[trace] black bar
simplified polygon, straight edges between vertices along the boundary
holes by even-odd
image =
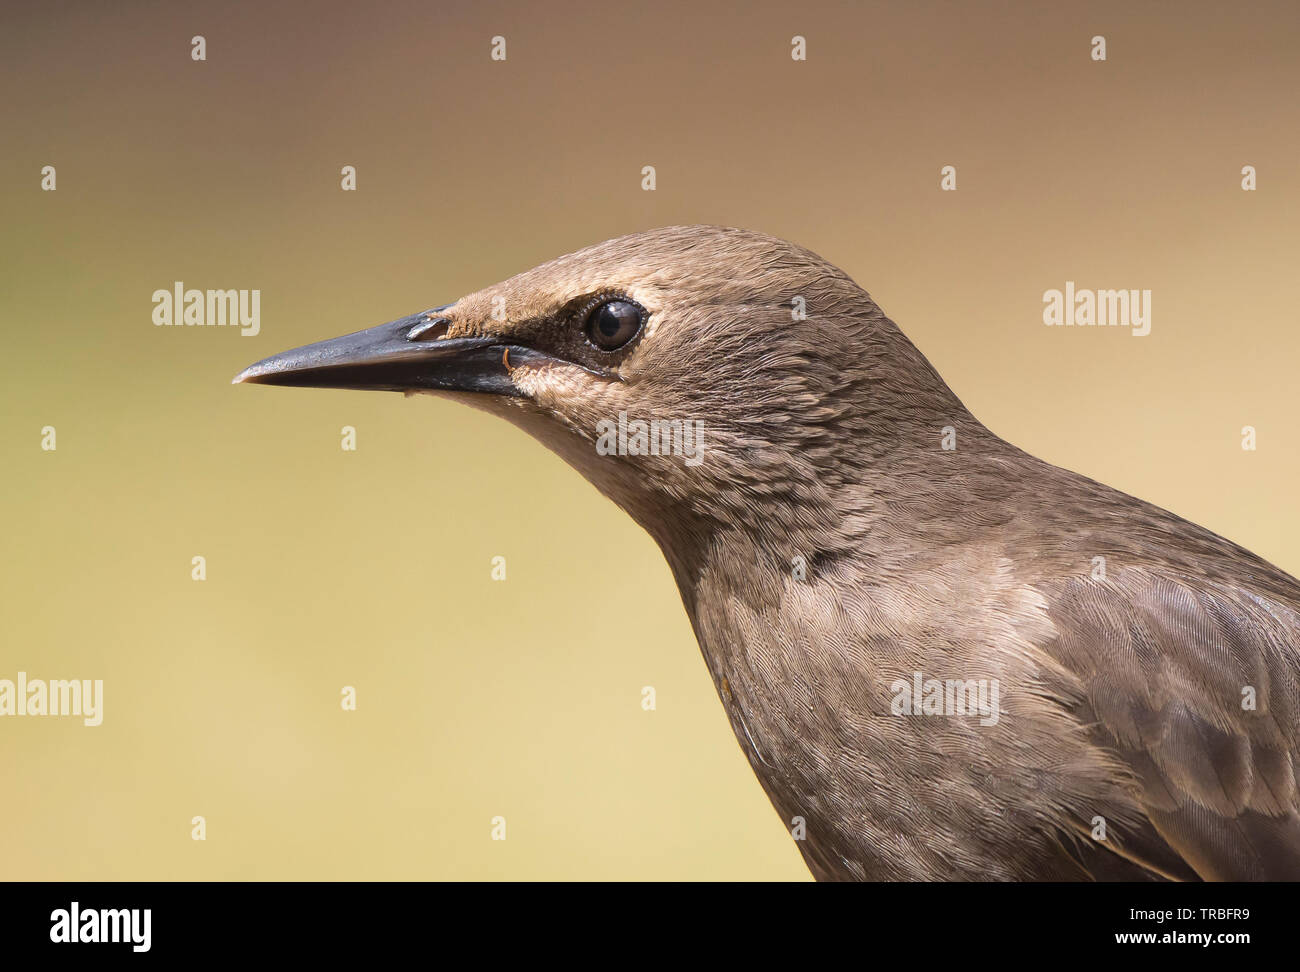
[[[1192,949],[1232,957],[1252,948],[1292,949],[1296,886],[1291,884],[957,885],[269,883],[0,883],[0,939],[7,960],[28,954],[73,961],[236,958],[381,957],[427,948],[447,957],[466,948],[482,960],[518,950],[540,958],[600,951],[611,963],[642,953],[675,962],[686,948],[702,959],[715,950],[730,961],[748,955],[773,957],[776,949],[795,948],[800,965],[816,966],[847,946],[863,963],[892,955],[916,961],[966,964],[979,958],[1143,954],[1182,954]],[[51,941],[71,931],[72,903],[77,902],[80,933],[119,932],[120,942]],[[149,912],[147,952],[143,946],[144,910]],[[121,910],[139,909],[128,926]]]

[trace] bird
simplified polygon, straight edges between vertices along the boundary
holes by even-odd
[[[641,525],[662,550],[737,742],[817,881],[1160,881],[1300,879],[1300,808],[1296,786],[1300,660],[1300,582],[1209,529],[1021,450],[981,425],[907,336],[845,272],[803,247],[757,231],[690,224],[620,236],[555,259],[446,305],[266,358],[237,375],[235,383],[426,393],[467,404],[510,421],[554,452]]]

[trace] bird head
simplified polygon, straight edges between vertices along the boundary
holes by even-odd
[[[459,400],[509,419],[551,448],[652,532],[667,519],[701,529],[720,518],[752,520],[765,502],[784,509],[813,507],[833,490],[929,407],[950,415],[955,399],[922,357],[848,276],[815,254],[780,239],[742,230],[710,226],[676,226],[613,239],[551,261],[454,302],[349,335],[290,350],[251,365],[235,382],[427,393]]]

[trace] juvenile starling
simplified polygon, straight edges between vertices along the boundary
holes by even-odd
[[[1155,506],[1030,456],[983,427],[863,289],[815,254],[778,239],[736,229],[688,225],[618,238],[558,259],[440,308],[267,358],[244,371],[236,382],[426,392],[456,398],[511,420],[561,456],[651,533],[667,558],[734,733],[817,879],[1103,880],[1300,878],[1300,822],[1296,778],[1300,667],[1300,583],[1239,546]]]

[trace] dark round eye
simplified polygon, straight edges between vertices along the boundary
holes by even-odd
[[[613,299],[600,304],[591,311],[587,319],[586,332],[589,340],[600,349],[607,351],[615,350],[627,344],[640,330],[644,313],[640,306],[630,301],[619,299]]]

